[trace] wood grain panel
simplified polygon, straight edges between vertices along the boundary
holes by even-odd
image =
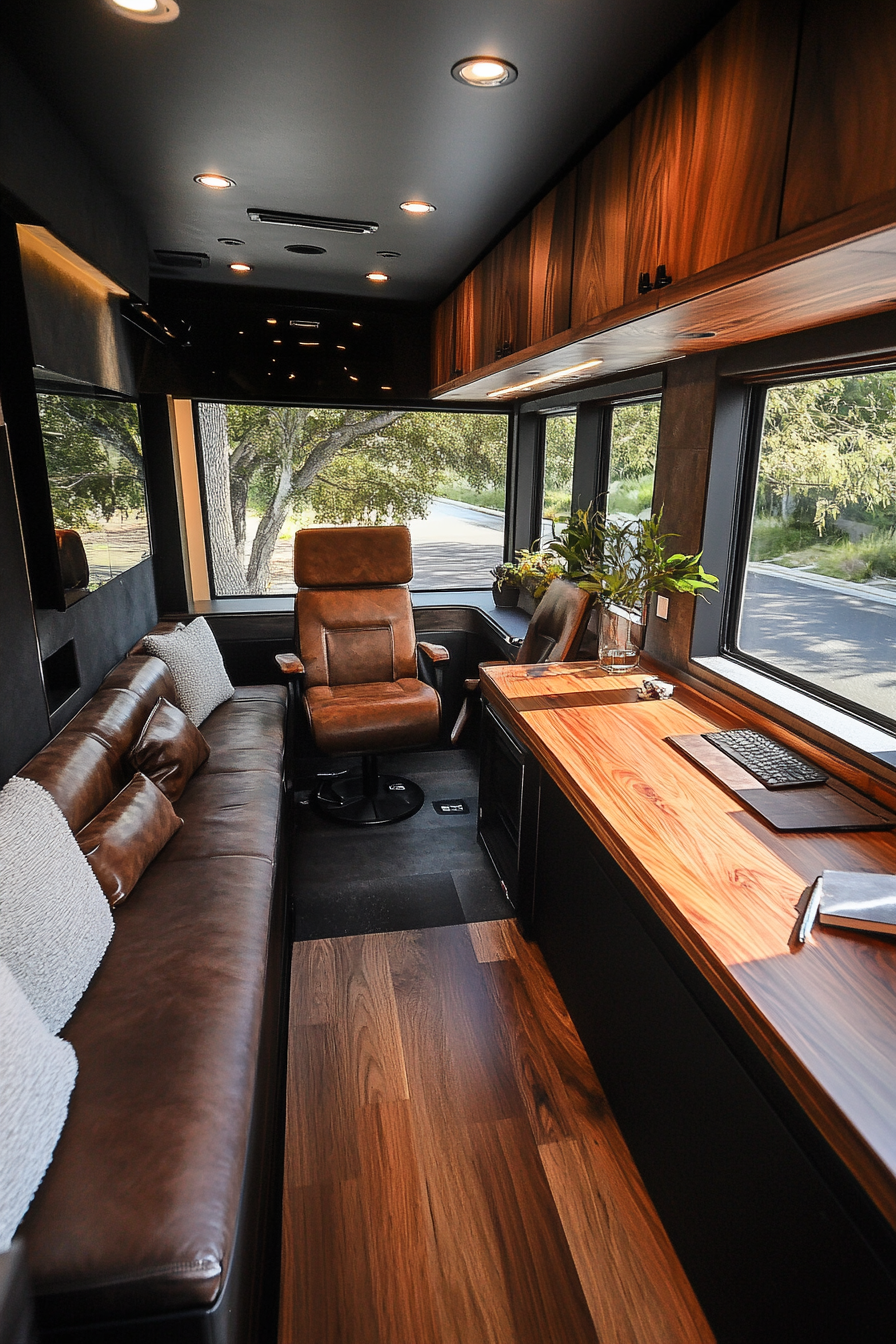
[[[294,1003],[303,999],[302,980],[309,968],[325,968],[310,1002],[330,1013],[356,1000],[361,967],[365,986],[389,965],[397,1014],[384,994],[363,993],[365,1008],[349,1016],[365,1039],[387,1040],[397,1027],[409,1085],[409,1099],[362,1104],[357,1086],[346,1086],[364,1052],[350,1029],[332,1034],[330,1022],[305,1026],[293,1020],[291,1043],[280,1327],[280,1344],[590,1344],[629,1340],[628,1323],[637,1321],[644,1341],[711,1341],[704,1319],[672,1252],[542,957],[507,920],[491,935],[461,926],[297,945],[293,978]],[[336,1129],[331,1111],[313,1104],[300,1113],[295,1093],[307,1086],[317,1102],[316,1063],[307,1056],[308,1033],[328,1034],[334,1085],[351,1154],[333,1168],[354,1175],[296,1184],[297,1153],[322,1152]],[[490,1086],[505,1099],[487,1106],[464,1095],[483,1091],[482,1065],[496,1059],[496,1051],[512,1062],[505,1070],[499,1063]],[[298,1125],[320,1128],[324,1137],[303,1138]],[[499,960],[477,960],[476,950],[504,954]]]
[[[714,1338],[624,1145],[614,1134],[597,1134],[542,1146],[540,1154],[601,1344],[706,1344]]]
[[[509,933],[510,927],[506,921],[499,920],[469,924],[465,926],[472,943],[477,960],[481,963],[515,959],[516,955],[515,947]]]
[[[461,374],[470,374],[477,366],[476,334],[477,314],[477,289],[476,272],[471,272],[461,283],[455,292],[455,325],[454,358],[455,370],[460,370]]]
[[[528,346],[529,257],[530,217],[527,217],[506,235],[475,269],[476,314],[476,329],[475,352],[478,366],[484,366],[498,357],[497,352],[508,346],[514,352]]]
[[[890,0],[859,0],[847,6],[832,0],[815,0],[806,6],[781,224],[782,235],[896,188],[896,84],[892,75],[896,64],[896,9]]]
[[[342,1039],[341,1052],[348,1065],[348,1077],[353,1080],[358,1105],[397,1101],[408,1098],[408,1088],[390,969],[383,942],[356,937],[335,939],[335,983],[338,987],[334,1017]]]
[[[633,116],[625,301],[635,298],[638,274],[665,265],[675,284],[728,258],[753,250],[775,238],[782,190],[798,31],[798,6],[791,0],[741,0],[695,49],[640,103]]]
[[[797,900],[823,867],[896,872],[896,837],[888,834],[776,836],[688,762],[677,760],[665,737],[730,724],[731,716],[715,713],[706,701],[680,689],[672,701],[619,703],[617,687],[637,684],[638,677],[615,677],[609,685],[592,667],[565,668],[550,679],[554,698],[570,694],[570,709],[527,712],[527,702],[544,696],[545,680],[517,667],[483,667],[482,689],[538,758],[773,1065],[801,1105],[892,1224],[896,1218],[896,944],[819,929],[808,944],[795,953],[790,949]],[[603,682],[609,687],[606,705],[579,704],[583,682],[593,691]]]
[[[578,169],[571,307],[571,323],[573,327],[620,307],[625,302],[626,235],[629,198],[629,178],[632,119],[627,117],[587,156]]]
[[[439,385],[452,379],[455,375],[455,346],[456,292],[452,292],[438,307],[433,314],[431,338],[432,346],[432,358],[431,362],[433,385]]]
[[[475,1160],[477,1173],[502,1230],[514,1226],[525,1229],[525,1236],[510,1241],[505,1235],[500,1238],[501,1268],[514,1321],[514,1338],[521,1344],[598,1344],[598,1337],[534,1141],[524,1120],[507,1119],[493,1126],[478,1126]]]
[[[570,173],[537,204],[530,217],[528,268],[528,308],[525,344],[529,346],[569,328],[570,324],[573,246],[576,199],[576,173]]]

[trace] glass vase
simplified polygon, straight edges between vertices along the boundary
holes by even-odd
[[[610,604],[601,607],[599,617],[598,640],[598,660],[601,668],[611,674],[627,673],[637,668],[643,643],[647,614],[646,607],[634,610]]]

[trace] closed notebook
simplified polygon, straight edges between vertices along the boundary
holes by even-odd
[[[824,871],[822,875],[822,892],[819,907],[819,921],[823,924],[896,935],[896,875],[830,871]]]

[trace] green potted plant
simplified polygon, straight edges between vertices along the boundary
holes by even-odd
[[[519,575],[520,596],[519,605],[531,614],[543,596],[553,579],[563,574],[563,565],[559,558],[549,549],[524,549],[517,551],[517,568]]]
[[[520,577],[517,565],[512,562],[504,562],[489,570],[493,578],[492,591],[495,606],[501,608],[511,608],[516,606],[518,601],[520,588]]]
[[[661,533],[662,510],[646,519],[622,520],[591,509],[573,514],[560,536],[549,545],[565,565],[565,573],[599,601],[598,655],[601,666],[609,672],[627,672],[637,667],[647,618],[647,600],[652,593],[673,592],[702,593],[702,589],[718,590],[718,580],[703,569],[700,554],[667,553],[668,544],[676,534]]]

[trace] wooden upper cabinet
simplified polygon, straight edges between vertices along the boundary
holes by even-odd
[[[630,151],[632,118],[626,118],[583,160],[578,169],[570,326],[575,327],[623,304],[626,263],[626,243],[629,196]]]
[[[569,328],[576,197],[576,175],[573,171],[539,202],[531,214],[528,253],[528,297],[527,345],[534,345]]]
[[[786,234],[896,188],[896,5],[893,0],[855,0],[848,4],[832,0],[808,0],[805,13],[780,232]]]
[[[527,216],[491,251],[475,269],[477,320],[476,349],[476,367],[487,365],[506,354],[525,348],[528,343],[529,247],[531,217]]]
[[[431,385],[437,387],[451,380],[455,375],[455,333],[456,291],[453,291],[433,313],[432,332]]]
[[[797,0],[742,0],[647,97],[633,113],[625,289],[626,302],[636,297],[639,275],[663,264],[675,282],[772,241],[776,236],[783,185],[798,40],[799,10]]]
[[[478,367],[476,349],[477,314],[476,291],[476,271],[467,275],[455,291],[454,338],[454,365],[453,376],[468,374]]]

